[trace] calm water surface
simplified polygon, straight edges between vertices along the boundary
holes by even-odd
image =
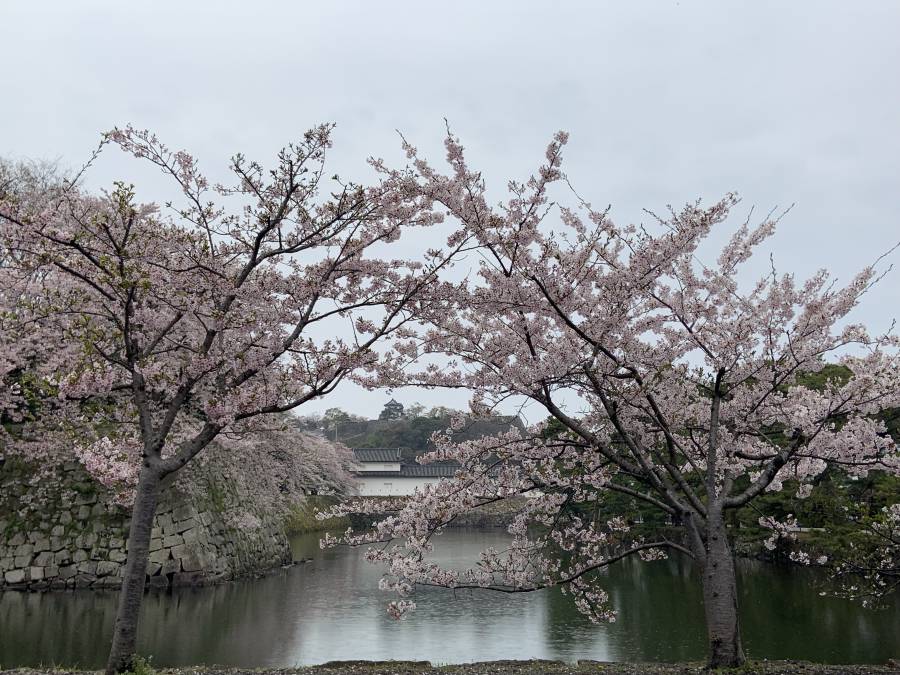
[[[239,666],[292,666],[341,659],[418,659],[441,663],[513,658],[590,659],[618,661],[703,659],[705,647],[700,590],[689,566],[675,561],[620,563],[607,573],[606,588],[620,614],[616,624],[590,625],[558,591],[517,595],[425,589],[416,595],[417,611],[400,623],[385,616],[385,605],[395,597],[377,590],[379,569],[362,561],[362,551],[346,549],[318,550],[318,535],[296,537],[295,556],[313,561],[264,578],[207,588],[178,590],[145,596],[139,652],[152,655],[154,665],[169,666],[209,663]],[[881,611],[868,611],[844,600],[818,597],[817,576],[804,570],[790,570],[744,561],[740,567],[742,615],[746,649],[752,658],[803,659],[830,662],[882,662],[900,655],[900,601]],[[4,667],[49,664],[95,668],[102,667],[114,618],[116,595],[110,592],[72,591],[37,594],[0,592],[0,664]],[[460,565],[477,558],[477,552],[489,545],[502,546],[503,532],[454,530],[437,539],[438,556],[443,563]]]

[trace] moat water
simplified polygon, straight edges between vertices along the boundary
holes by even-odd
[[[266,577],[218,586],[147,594],[143,609],[139,650],[157,666],[204,664],[283,667],[353,659],[429,660],[436,664],[483,660],[544,658],[568,660],[649,661],[701,660],[705,645],[700,588],[688,564],[677,560],[619,563],[610,569],[604,585],[620,615],[614,624],[593,625],[577,613],[568,598],[553,590],[521,595],[429,589],[416,593],[417,610],[401,622],[388,618],[384,607],[395,596],[378,590],[379,569],[363,561],[361,549],[318,549],[318,535],[303,535],[294,540],[295,557],[312,560]],[[741,560],[739,581],[745,649],[753,659],[800,659],[834,663],[879,663],[900,656],[900,600],[877,612],[847,601],[819,595],[821,578],[811,572]],[[115,612],[115,592],[66,591],[46,593],[0,592],[0,667],[49,665],[98,668],[104,663]],[[453,530],[437,539],[437,555],[443,564],[458,565],[476,559],[479,550],[505,541],[502,530]]]

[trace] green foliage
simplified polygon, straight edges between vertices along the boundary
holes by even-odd
[[[18,388],[21,393],[16,412],[18,421],[14,421],[7,410],[0,410],[0,424],[8,433],[15,434],[21,429],[23,422],[27,423],[40,417],[44,402],[52,399],[57,395],[58,387],[37,376],[32,370],[24,369],[17,369],[7,374],[4,380],[0,382],[0,387]]]
[[[335,423],[351,421],[351,420],[359,418],[350,414],[338,407],[334,407],[326,410],[322,415],[322,422],[327,427],[333,427]]]
[[[541,436],[544,439],[548,439],[556,437],[567,437],[570,433],[563,423],[555,417],[549,417],[545,420],[545,424]]]
[[[152,657],[145,657],[135,654],[132,658],[130,670],[125,672],[135,675],[156,675],[157,671],[151,665]]]
[[[403,418],[414,419],[420,417],[426,416],[426,410],[425,406],[417,402],[404,407]]]
[[[380,420],[352,423],[339,427],[337,439],[351,448],[379,447],[384,448],[400,448],[404,461],[413,462],[419,454],[435,449],[430,437],[435,433],[446,431],[451,425],[451,415],[433,417],[429,416],[409,419]],[[470,419],[462,428],[452,434],[453,441],[459,442],[476,439],[488,435],[494,435],[507,431],[510,427],[521,425],[517,417],[496,416]]]
[[[900,445],[900,408],[889,408],[878,413],[877,418],[885,424],[888,432],[896,443]]]
[[[823,390],[830,382],[839,386],[846,384],[854,373],[847,367],[839,364],[826,364],[822,369],[817,372],[802,373],[796,377],[796,384],[811,389],[819,391]]]
[[[873,471],[867,476],[855,480],[839,469],[827,469],[815,484],[809,498],[799,500],[795,495],[799,484],[793,481],[786,482],[782,491],[761,494],[752,504],[731,514],[731,522],[737,543],[743,543],[745,549],[752,548],[772,533],[759,525],[760,514],[782,521],[792,513],[801,525],[813,531],[800,535],[806,547],[816,552],[834,555],[845,549],[859,545],[860,530],[858,520],[879,512],[885,506],[895,503],[900,492],[900,478],[881,471]]]
[[[829,555],[862,546],[859,523],[878,515],[883,507],[896,503],[900,490],[900,478],[881,471],[872,471],[865,477],[852,477],[840,468],[833,467],[826,470],[814,483],[812,493],[804,500],[796,496],[800,484],[796,481],[786,481],[782,490],[761,494],[752,504],[728,513],[728,521],[738,552],[757,553],[762,550],[762,542],[773,533],[759,524],[760,517],[765,516],[781,522],[792,514],[801,526],[812,531],[799,534],[806,548]],[[570,505],[571,510],[581,518],[603,522],[618,516],[624,517],[632,526],[632,533],[647,536],[675,525],[663,511],[644,501],[612,490],[600,490],[593,501]],[[798,379],[798,384],[814,389],[822,389],[830,382],[841,386],[853,375],[849,368],[829,363],[819,372],[802,374]],[[900,442],[900,407],[882,411],[878,415],[895,441]],[[571,437],[569,430],[556,418],[547,418],[542,434],[545,439]],[[645,491],[638,482],[620,474],[612,478],[612,484],[640,492]],[[788,441],[780,429],[767,429],[768,437],[776,446]],[[702,495],[703,489],[701,477],[688,474],[685,479]],[[736,491],[748,487],[750,477],[742,476],[735,485]],[[784,555],[787,551],[779,550],[776,555]]]
[[[433,433],[447,428],[450,420],[446,418],[436,418],[420,417],[411,419],[388,420],[376,425],[370,425],[368,429],[364,434],[349,439],[351,447],[369,447],[408,448],[419,451],[434,449],[430,439]]]
[[[335,504],[338,500],[337,498],[322,496],[309,496],[304,503],[297,504],[291,507],[285,521],[285,530],[287,534],[301,534],[336,529],[345,529],[351,525],[348,517],[333,518],[326,520],[318,520],[315,516],[316,512],[327,508]]]

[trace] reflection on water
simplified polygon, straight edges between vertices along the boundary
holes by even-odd
[[[385,604],[394,597],[377,589],[379,569],[362,561],[360,550],[339,549],[319,551],[317,535],[297,537],[294,555],[313,560],[267,577],[208,588],[177,590],[145,597],[139,650],[159,666],[211,663],[239,666],[291,666],[337,659],[418,659],[442,663],[511,658],[592,659],[618,661],[703,659],[705,647],[700,590],[689,566],[678,561],[621,563],[608,572],[605,586],[620,614],[616,624],[594,626],[576,613],[569,600],[555,591],[517,595],[426,589],[416,594],[417,609],[406,621],[394,622],[385,613]],[[754,658],[788,658],[835,662],[883,662],[900,654],[900,602],[874,613],[842,600],[818,597],[813,574],[750,562],[740,564],[742,613],[747,651]],[[0,666],[51,664],[97,668],[103,665],[114,616],[115,592],[70,591],[40,594],[0,593]],[[474,560],[485,546],[503,544],[502,531],[450,531],[437,539],[439,559],[445,564],[458,565]]]

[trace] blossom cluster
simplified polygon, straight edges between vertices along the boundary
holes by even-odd
[[[344,510],[387,515],[366,532],[349,534],[342,540],[353,545],[374,544],[369,559],[385,565],[396,589],[428,584],[524,591],[567,583],[576,594],[578,607],[593,618],[606,616],[597,571],[629,554],[652,560],[671,550],[692,558],[702,567],[730,570],[726,512],[747,506],[762,494],[796,484],[796,498],[803,498],[829,466],[857,476],[875,470],[900,474],[900,453],[877,414],[900,403],[900,338],[891,332],[880,336],[850,322],[852,311],[882,274],[872,265],[841,287],[823,269],[805,281],[775,270],[746,287],[737,283],[740,269],[776,230],[777,216],[738,225],[714,262],[702,262],[701,245],[725,226],[741,202],[733,193],[708,206],[697,202],[651,217],[650,225],[621,225],[577,196],[566,206],[561,154],[568,137],[560,132],[548,146],[545,163],[526,182],[509,182],[509,199],[499,204],[488,198],[485,176],[467,165],[461,143],[449,133],[446,142],[448,170],[442,174],[407,144],[410,166],[402,170],[378,169],[433,211],[440,211],[478,246],[479,266],[441,300],[419,308],[421,330],[404,337],[401,353],[421,368],[383,373],[383,382],[472,389],[474,409],[489,408],[511,399],[527,400],[546,412],[553,424],[530,428],[527,433],[455,445],[436,437],[437,451],[424,461],[454,459],[462,465],[454,478],[421,490],[406,505],[361,500]],[[438,568],[429,558],[431,537],[463,513],[500,500],[530,496],[510,528],[511,542],[505,552],[485,551],[478,565],[459,574]],[[611,519],[598,516],[614,497],[654,512],[680,534],[630,527],[627,516]],[[452,357],[450,364],[435,365],[438,354]]]
[[[0,411],[13,423],[29,418],[27,428],[10,441],[10,450],[34,457],[64,444],[48,440],[54,434],[67,436],[79,457],[99,480],[127,491],[136,484],[136,472],[147,470],[164,477],[181,469],[219,436],[243,437],[266,428],[265,417],[286,412],[332,392],[343,380],[396,372],[400,356],[378,350],[387,337],[405,330],[416,308],[436,301],[446,290],[438,275],[465,246],[466,236],[410,259],[379,257],[407,229],[433,226],[440,219],[388,178],[369,187],[328,180],[324,165],[333,127],[326,125],[314,128],[279,153],[271,170],[238,154],[231,162],[234,185],[211,185],[190,153],[170,150],[153,133],[129,127],[112,129],[102,141],[160,169],[180,189],[179,201],[162,207],[138,202],[133,186],[118,181],[110,191],[92,195],[70,180],[40,181],[25,173],[12,182],[0,182],[0,382]],[[30,400],[21,389],[25,378],[41,384]],[[263,462],[266,448],[254,449]]]

